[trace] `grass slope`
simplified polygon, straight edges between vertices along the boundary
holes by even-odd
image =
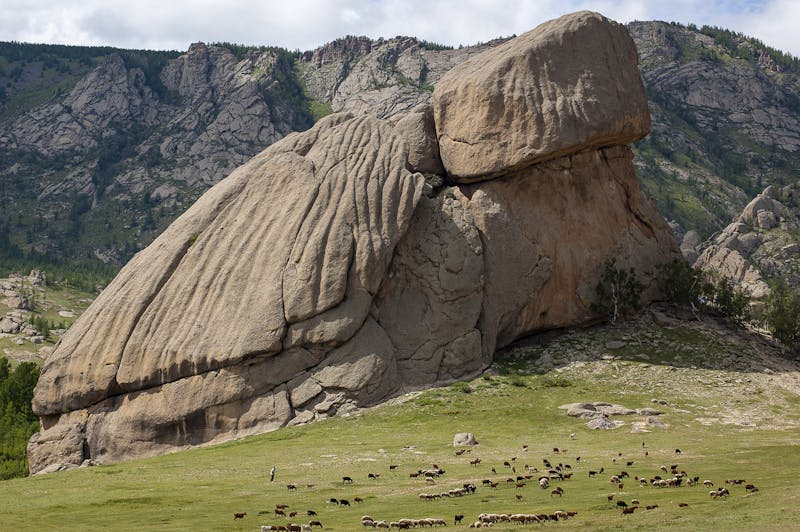
[[[541,513],[563,509],[579,512],[570,521],[526,526],[595,530],[684,528],[694,530],[751,530],[768,525],[781,530],[797,528],[794,510],[800,500],[796,474],[800,464],[796,432],[800,424],[797,365],[775,357],[773,348],[756,338],[733,332],[714,322],[679,323],[661,315],[657,321],[647,317],[620,327],[573,332],[547,342],[518,347],[506,353],[489,374],[474,381],[418,393],[363,412],[205,448],[163,456],[0,483],[0,529],[119,530],[255,530],[259,524],[286,524],[289,520],[274,516],[275,504],[284,503],[300,514],[291,522],[308,523],[307,509],[316,511],[326,530],[359,530],[362,514],[388,520],[428,517],[447,519],[448,528],[464,529],[480,512]],[[633,407],[656,406],[668,428],[632,434],[630,422],[644,420],[639,416],[620,416],[627,424],[613,431],[592,431],[557,407],[577,401],[607,401]],[[664,475],[659,466],[672,464],[721,486],[727,478],[742,478],[758,486],[761,491],[748,496],[742,486],[729,486],[731,497],[713,501],[704,486],[672,488],[640,487],[633,477]],[[543,470],[543,458],[573,466],[574,478],[550,485],[564,487],[564,497],[553,497],[533,481],[520,490],[505,481],[512,473],[502,462],[510,460],[521,474],[525,463]],[[460,487],[465,481],[479,484],[476,494],[422,502],[418,495]],[[457,457],[451,444],[454,432],[473,431],[481,444]],[[629,502],[634,498],[659,509],[623,516],[607,495]],[[447,471],[433,486],[408,474],[435,463]],[[625,469],[631,476],[621,490],[609,482],[610,475]],[[365,501],[347,508],[325,502],[331,498]],[[453,527],[453,514],[465,514],[464,525]],[[499,481],[497,490],[482,486],[483,478]],[[278,466],[275,482],[268,481],[270,466]],[[588,471],[604,467],[605,474],[589,478]],[[244,520],[234,521],[233,512],[248,512]],[[520,528],[519,524],[494,527],[497,531]],[[356,480],[351,486],[342,484],[344,474]],[[566,454],[553,454],[553,447],[568,448]],[[654,397],[667,402],[667,406],[651,404]],[[468,462],[479,456],[483,463],[474,467]],[[287,491],[288,483],[297,484],[298,491]],[[381,475],[377,480],[367,479],[370,472]]]

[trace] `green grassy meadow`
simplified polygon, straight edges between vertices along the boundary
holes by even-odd
[[[429,517],[446,519],[449,528],[466,529],[479,513],[548,513],[558,510],[577,511],[578,515],[566,521],[532,525],[495,525],[494,529],[547,528],[595,530],[651,530],[655,529],[714,530],[798,529],[800,450],[796,429],[700,423],[698,418],[736,393],[723,386],[705,387],[703,394],[662,382],[664,372],[691,386],[717,370],[669,367],[658,361],[642,365],[639,371],[652,377],[651,386],[642,387],[625,377],[618,365],[597,360],[570,367],[538,372],[519,372],[524,357],[518,351],[485,376],[466,383],[425,391],[351,416],[338,417],[210,447],[153,458],[87,468],[0,483],[0,530],[257,530],[259,525],[319,520],[327,530],[361,530],[361,515],[388,520]],[[578,401],[618,402],[632,408],[654,406],[662,409],[668,428],[632,434],[629,419],[624,427],[609,431],[591,431],[580,420],[569,417],[557,406]],[[728,486],[731,496],[712,500],[705,486],[670,488],[640,487],[634,477],[667,476],[658,468],[672,465],[721,487],[726,479],[744,479],[761,490],[748,495],[743,486]],[[522,473],[526,464],[542,471],[544,459],[571,465],[574,477],[550,484],[564,488],[564,497],[555,497],[537,485],[537,474],[521,489],[505,480]],[[796,423],[797,395],[785,394],[784,401],[767,400],[762,392],[740,396],[739,401],[764,403],[772,415]],[[467,481],[479,485],[476,494],[428,501],[419,500],[419,493],[435,493],[462,486]],[[480,444],[457,457],[451,440],[456,432],[473,431]],[[447,471],[431,485],[408,474],[435,464]],[[622,515],[614,502],[636,498],[643,507],[631,515]],[[292,519],[274,516],[275,504],[286,504],[299,515]],[[630,475],[621,489],[609,481],[610,476],[625,469]],[[349,499],[350,508],[330,504],[329,498]],[[464,525],[453,526],[454,514],[465,514]],[[499,482],[496,490],[482,485],[484,478]],[[542,347],[525,350],[529,356],[542,356]],[[654,391],[668,406],[652,405]],[[277,465],[276,481],[269,482],[269,468]],[[604,474],[589,478],[588,470],[605,469]],[[247,512],[245,519],[233,520],[233,512]],[[352,476],[354,484],[342,484],[342,476]],[[506,460],[515,465],[517,473],[502,465]],[[586,344],[608,336],[608,329]],[[476,457],[483,461],[476,467],[468,463]],[[553,448],[567,449],[565,454],[554,454]],[[297,491],[288,491],[287,484],[297,484]],[[648,511],[643,506],[657,504],[659,508]],[[667,345],[677,345],[672,334]]]

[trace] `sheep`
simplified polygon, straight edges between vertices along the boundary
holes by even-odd
[[[298,512],[297,511],[293,511],[288,514],[289,519],[290,518],[293,518],[297,516]]]
[[[355,503],[361,503],[365,500],[363,498],[359,497],[354,497],[354,499],[353,499]]]
[[[550,492],[550,495],[551,497],[555,495],[562,497],[564,492],[563,488],[561,488],[560,486]]]
[[[745,487],[746,491],[751,493],[759,491],[759,490],[755,485],[751,484],[747,484]]]
[[[389,526],[385,520],[380,520],[382,521],[377,521],[375,524],[377,529],[378,528],[387,529],[390,527]]]
[[[353,479],[351,477],[347,476],[343,476],[342,478],[342,482],[345,483],[353,483]]]
[[[648,505],[646,506],[646,510],[650,510],[657,509],[658,507],[657,503],[656,505]]]
[[[330,498],[329,501],[329,503],[338,505],[339,503],[338,499],[334,498]]]
[[[460,524],[461,524],[462,520],[463,520],[464,516],[463,514],[457,514],[455,515],[454,516],[454,526]]]
[[[275,515],[278,516],[282,516],[286,517],[286,514],[284,510],[280,509],[276,509],[275,511]]]
[[[243,513],[234,513],[234,520],[242,519],[248,514],[245,512],[241,512]]]
[[[312,527],[317,526],[321,528],[324,528],[322,523],[320,521],[316,520],[313,520],[309,522],[309,527]]]
[[[348,500],[344,499],[340,499],[339,501],[339,505],[342,506],[350,506],[350,502]]]
[[[703,483],[704,486],[707,487],[713,487],[714,485],[714,483],[712,481],[708,480],[704,480]]]
[[[317,516],[317,512],[316,512],[313,510],[307,510],[307,515],[310,516]]]
[[[640,504],[639,500],[634,498],[634,499],[631,500],[631,504],[635,506],[639,506]]]
[[[398,467],[398,465],[396,464],[393,464],[389,465],[389,470],[392,471],[397,469]]]
[[[368,474],[368,478],[371,479],[378,479],[380,475],[379,474],[369,473]]]
[[[547,489],[549,486],[549,480],[547,477],[543,477],[539,479],[539,482],[540,488],[545,489]]]
[[[297,491],[297,489],[296,485],[292,484],[287,484],[287,490],[290,491]]]
[[[621,500],[616,502],[616,506],[620,508],[627,508],[628,504]]]
[[[622,515],[633,514],[636,509],[638,509],[638,506],[633,506],[629,508],[623,508],[622,511]]]

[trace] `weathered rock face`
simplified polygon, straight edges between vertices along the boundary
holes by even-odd
[[[780,188],[771,186],[755,197],[744,209],[738,218],[707,242],[695,245],[692,251],[700,251],[693,265],[697,267],[733,281],[740,288],[746,291],[755,299],[763,299],[771,292],[766,281],[770,279],[781,279],[791,286],[796,286],[800,281],[800,239],[797,235],[800,230],[800,183]]]
[[[644,137],[651,129],[647,101],[639,70],[635,45],[624,26],[611,22],[597,13],[582,12],[545,23],[519,37],[463,62],[446,74],[436,86],[433,103],[442,159],[451,177],[458,182],[468,182],[495,176],[542,161],[592,148],[629,143]]]
[[[208,192],[149,247],[137,255],[67,333],[45,365],[34,397],[34,409],[42,418],[42,432],[30,441],[31,471],[62,462],[80,464],[86,459],[111,461],[228,439],[320,418],[378,402],[401,391],[476,375],[490,363],[495,349],[537,330],[573,325],[595,319],[590,306],[603,263],[611,257],[638,270],[645,284],[650,286],[656,265],[679,253],[667,226],[638,188],[628,147],[618,145],[561,156],[558,147],[548,162],[523,168],[510,158],[495,180],[423,191],[424,173],[453,172],[439,157],[430,107],[422,106],[392,123],[365,116],[330,115],[305,133],[291,135],[262,152]],[[608,49],[619,27],[600,17],[579,12],[554,23],[570,46]],[[619,133],[612,124],[627,122],[624,114],[607,122],[589,114],[584,129],[610,139]],[[573,38],[588,16],[601,28],[589,34],[599,43]],[[533,79],[527,89],[534,94],[549,94]],[[494,89],[500,101],[509,86],[500,83]],[[600,86],[613,86],[614,80],[597,79]],[[611,75],[601,68],[592,79]],[[514,61],[508,77],[518,79]],[[474,80],[466,75],[461,83],[472,86]],[[553,79],[541,81],[553,90]]]

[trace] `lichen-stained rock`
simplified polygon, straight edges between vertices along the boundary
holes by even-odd
[[[455,182],[469,182],[494,177],[546,160],[591,148],[630,143],[645,136],[651,130],[645,90],[640,76],[635,45],[625,27],[596,13],[582,11],[544,23],[531,31],[457,65],[435,85],[433,100],[436,126],[443,164]]]
[[[111,456],[91,427],[123,434],[133,422],[149,426],[152,431],[140,440],[156,439],[159,425],[170,431],[198,411],[225,407],[227,422],[206,424],[207,430],[234,434],[245,401],[269,390],[270,374],[287,382],[302,370],[319,363],[323,353],[313,345],[330,347],[343,343],[361,327],[396,245],[410,221],[422,189],[422,176],[406,171],[406,145],[388,124],[375,118],[334,115],[319,122],[314,128],[273,145],[207,193],[150,246],[133,259],[64,338],[44,366],[33,404],[38,415],[49,416],[89,408],[89,450]],[[280,354],[281,367],[273,367],[267,375],[239,375],[244,369],[265,367],[261,360],[282,352],[287,331],[293,331],[292,346],[309,345],[310,351],[291,349]],[[186,389],[187,408],[177,408],[179,397],[163,402],[171,389]],[[191,431],[170,444],[214,438]],[[191,398],[191,380],[204,379],[201,398]],[[252,420],[256,426],[289,420],[277,415],[270,421]],[[368,398],[386,393],[369,387]],[[299,353],[293,364],[285,365],[291,353]],[[94,413],[92,409],[111,401],[112,405]],[[216,375],[213,386],[204,381]],[[346,317],[336,313],[346,307]]]
[[[425,174],[429,173],[443,175],[445,171],[441,162],[433,115],[433,107],[429,104],[421,104],[399,119],[395,126],[395,130],[406,140],[409,147],[408,161],[410,170]]]
[[[632,153],[624,146],[573,155],[528,168],[492,181],[462,186],[465,196],[470,197],[467,209],[474,219],[484,245],[484,286],[483,307],[478,328],[482,331],[484,351],[489,353],[533,331],[551,329],[590,321],[596,317],[590,308],[605,261],[615,257],[620,267],[633,267],[647,288],[646,299],[654,295],[657,266],[679,256],[679,250],[665,221],[639,188],[632,166]]]

